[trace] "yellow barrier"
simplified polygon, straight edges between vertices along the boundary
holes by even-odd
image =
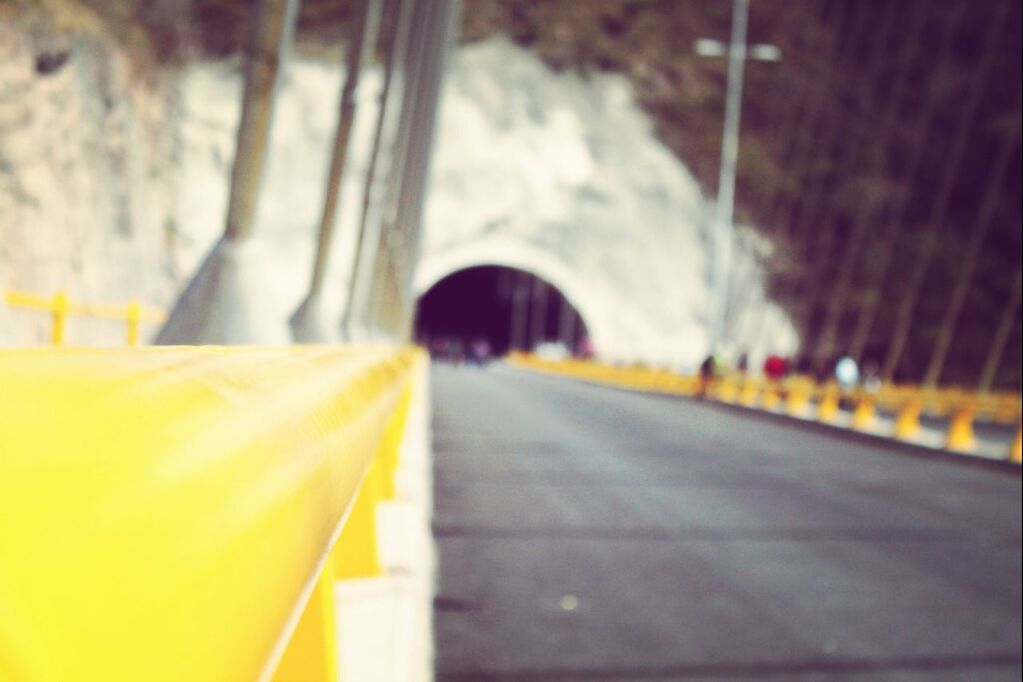
[[[803,377],[793,377],[787,384],[787,399],[786,408],[789,414],[795,416],[804,416],[808,414],[810,410],[810,400],[815,390],[812,381]]]
[[[769,411],[775,411],[781,403],[781,390],[777,383],[772,381],[768,385],[765,389],[762,401],[762,408]]]
[[[822,422],[829,423],[836,421],[840,408],[840,402],[841,392],[840,387],[833,383],[827,383],[820,391],[820,397],[817,412],[817,419]]]
[[[0,614],[0,680],[227,680],[282,679],[316,682],[335,679],[332,577],[364,565],[373,539],[344,537],[341,526],[363,481],[369,482],[384,459],[393,460],[403,417],[397,407],[422,356],[419,351],[372,347],[216,348],[147,348],[125,349],[29,349],[0,351]]]
[[[725,376],[711,381],[705,395],[726,403],[739,402],[746,406],[756,406],[758,393],[760,409],[807,417],[815,416],[820,422],[833,423],[838,421],[840,401],[847,400],[854,403],[849,425],[856,430],[876,432],[878,407],[897,414],[890,436],[912,441],[921,430],[919,419],[922,413],[949,417],[949,430],[946,441],[946,448],[968,452],[977,448],[972,423],[979,414],[1003,424],[1018,423],[1020,411],[1019,397],[1015,393],[975,394],[957,387],[934,389],[896,385],[882,386],[875,394],[859,389],[842,389],[834,383],[817,385],[809,377],[793,376],[780,382],[764,381],[761,388],[755,378]],[[597,382],[632,388],[691,396],[702,395],[700,377],[675,375],[675,380],[664,379],[662,370],[633,366],[626,368],[579,360],[548,360],[521,353],[511,353],[506,360],[510,365]],[[1005,457],[1012,461],[1019,461],[1019,437]]]
[[[752,378],[745,378],[742,383],[742,389],[740,395],[740,404],[747,407],[756,407],[761,390],[760,382]]]
[[[898,413],[894,432],[894,436],[899,439],[909,440],[914,438],[921,432],[921,427],[919,418],[922,408],[922,401],[917,398],[908,398]]]
[[[946,447],[951,450],[964,451],[970,452],[977,446],[973,428],[974,410],[968,407],[957,409],[952,417],[947,438]]]
[[[55,346],[65,344],[67,318],[71,315],[113,320],[124,320],[126,329],[125,340],[130,347],[139,343],[142,323],[161,323],[166,317],[162,310],[133,301],[125,305],[87,304],[70,301],[66,293],[62,291],[49,298],[31,293],[11,290],[5,294],[5,301],[9,306],[49,312],[52,320],[51,341]]]
[[[876,398],[864,392],[857,396],[855,405],[852,416],[852,428],[859,430],[869,430],[873,428],[877,420],[876,413]]]
[[[738,401],[740,396],[740,387],[738,382],[732,376],[726,376],[716,382],[716,390],[712,392],[715,397],[722,402],[729,403],[734,403]]]

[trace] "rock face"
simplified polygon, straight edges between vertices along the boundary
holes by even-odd
[[[457,50],[443,100],[416,285],[419,293],[457,269],[485,264],[507,265],[532,271],[558,287],[580,310],[599,353],[611,358],[692,364],[705,352],[708,246],[705,231],[710,207],[685,167],[657,140],[624,79],[554,74],[526,51],[498,38]],[[119,51],[103,40],[64,40],[0,24],[0,286],[49,293],[64,287],[74,299],[97,302],[141,301],[169,307],[222,231],[239,106],[240,80],[237,64],[202,62],[140,80]],[[264,250],[270,294],[264,304],[283,321],[294,311],[307,289],[341,77],[339,66],[295,59],[283,75],[255,238]],[[364,78],[340,216],[323,304],[339,312],[343,306],[380,77],[372,72]],[[763,347],[785,352],[795,344],[789,324],[769,305],[765,326],[745,333],[763,337]],[[44,341],[50,328],[43,314],[12,311],[22,341]],[[121,326],[70,326],[69,338],[85,343],[119,343]],[[758,274],[747,255],[736,276],[752,307],[762,307]]]
[[[147,84],[132,75],[126,57],[97,36],[72,38],[35,26],[30,31],[15,22],[0,20],[0,286],[47,294],[63,288],[79,301],[125,302],[131,298],[154,303],[166,301],[171,293],[167,241],[173,229],[168,188],[174,183],[176,141],[174,127],[165,124],[174,118],[173,88],[156,73]],[[11,310],[16,332],[22,342],[42,341],[48,337],[50,324],[43,313]],[[123,325],[70,321],[69,336],[116,344],[123,340]]]

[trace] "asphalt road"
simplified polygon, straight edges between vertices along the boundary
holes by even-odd
[[[1021,475],[908,454],[893,448],[692,401],[635,394],[499,367],[484,370],[435,365],[433,376],[435,468],[434,531],[440,554],[440,583],[434,606],[438,680],[1019,680],[1021,667]]]

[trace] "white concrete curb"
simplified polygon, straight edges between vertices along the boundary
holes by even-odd
[[[433,678],[432,606],[435,587],[435,552],[431,529],[432,501],[432,462],[429,401],[429,370],[425,362],[415,379],[396,474],[397,500],[380,503],[377,510],[379,552],[385,575],[372,578],[338,581],[335,587],[340,677],[344,682],[430,682]]]

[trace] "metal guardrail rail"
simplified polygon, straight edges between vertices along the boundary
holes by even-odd
[[[141,327],[143,323],[158,324],[165,320],[165,312],[161,309],[134,301],[122,305],[81,303],[70,299],[65,291],[60,291],[52,296],[44,296],[30,292],[10,290],[5,293],[4,300],[11,307],[48,312],[52,318],[51,341],[54,345],[63,345],[66,341],[66,327],[69,316],[76,316],[125,321],[125,343],[130,346],[138,345],[140,341]]]
[[[333,591],[334,579],[379,573],[375,542],[375,502],[394,493],[393,474],[412,381],[426,359],[419,350],[377,346],[298,348],[157,347],[116,349],[37,348],[0,351],[0,614],[0,679],[9,680],[336,680],[337,670]]]
[[[930,389],[914,386],[889,385],[872,392],[861,389],[846,390],[833,383],[821,384],[806,376],[792,376],[777,382],[760,377],[736,375],[719,377],[707,382],[695,375],[684,375],[668,370],[637,366],[625,367],[584,360],[549,360],[526,354],[512,353],[507,360],[511,365],[589,381],[646,391],[705,397],[723,402],[784,413],[827,423],[836,423],[842,402],[852,406],[850,428],[869,432],[877,425],[879,408],[896,415],[890,437],[911,442],[922,432],[921,415],[947,418],[949,423],[944,445],[948,450],[971,452],[977,447],[973,421],[980,418],[996,423],[1017,426],[1015,439],[1005,455],[1007,460],[1019,462],[1021,457],[1020,397],[1014,393],[979,394],[956,387]]]

